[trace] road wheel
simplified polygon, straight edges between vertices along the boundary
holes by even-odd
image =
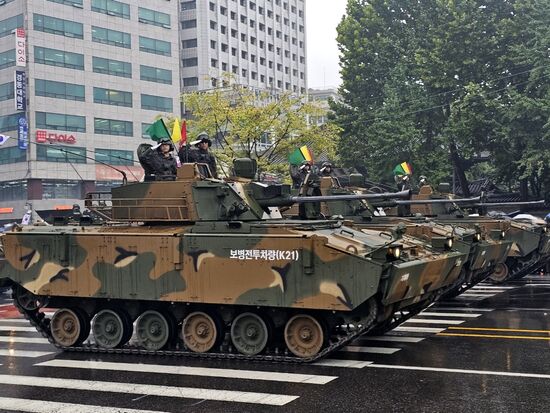
[[[498,264],[497,264],[492,274],[490,275],[489,280],[495,284],[499,284],[505,282],[508,278],[510,272],[509,269],[508,265],[505,263],[500,263]]]
[[[132,332],[128,333],[128,323],[125,319],[125,315],[121,314],[117,311],[108,309],[104,309],[97,313],[93,320],[92,330],[95,341],[100,347],[110,349],[120,347],[128,340]]]
[[[159,312],[154,310],[148,310],[140,315],[136,322],[136,336],[139,345],[147,350],[154,351],[160,350],[167,344],[171,334],[170,325],[167,320],[166,317]]]
[[[185,346],[191,351],[199,353],[209,352],[217,342],[219,333],[216,322],[211,316],[204,312],[193,312],[184,319],[182,327],[182,335]]]
[[[267,325],[261,317],[253,313],[248,312],[238,315],[232,323],[231,330],[231,339],[236,349],[241,353],[247,355],[254,355],[258,354],[264,350],[267,344],[269,336],[269,331]]]
[[[299,357],[304,358],[315,356],[321,349],[323,345],[325,337],[324,332],[319,322],[314,317],[303,314],[298,314],[291,318],[286,324],[284,332],[285,342],[289,350],[295,355]]]
[[[64,347],[68,347],[75,346],[81,343],[85,338],[82,333],[86,330],[85,325],[83,325],[83,317],[76,311],[67,308],[63,308],[56,311],[52,317],[50,324],[50,329],[55,342]]]
[[[22,308],[27,311],[34,311],[46,305],[47,303],[47,298],[43,297],[37,296],[24,288],[19,286],[16,286],[14,294],[18,304]]]

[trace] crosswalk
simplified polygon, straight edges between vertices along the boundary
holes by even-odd
[[[194,403],[226,403],[236,410],[238,406],[256,406],[254,410],[261,410],[263,406],[290,406],[311,389],[334,383],[349,369],[361,369],[374,366],[380,362],[391,363],[391,358],[419,345],[434,335],[451,327],[470,322],[490,312],[491,308],[474,308],[470,304],[517,287],[498,287],[483,284],[473,288],[467,301],[459,298],[434,305],[383,336],[364,336],[344,347],[335,355],[306,366],[272,365],[265,363],[248,364],[236,362],[203,363],[199,360],[154,358],[141,358],[121,356],[103,357],[85,354],[61,353],[36,332],[27,321],[13,316],[3,318],[0,305],[0,411],[88,413],[94,411],[139,413],[180,411],[177,400],[185,400],[188,406]],[[25,369],[9,369],[8,367],[20,361],[25,363]],[[154,398],[155,403],[141,404],[142,398]],[[48,389],[59,389],[64,396],[60,397]]]

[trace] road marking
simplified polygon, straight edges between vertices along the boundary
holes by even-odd
[[[385,335],[383,336],[363,336],[361,340],[364,341],[380,341],[395,342],[412,343],[416,343],[420,342],[424,340],[425,339],[420,337],[416,337],[398,336]]]
[[[525,285],[525,286],[532,287],[550,287],[550,284],[534,284],[528,283],[526,284]]]
[[[495,328],[473,327],[449,327],[450,330],[466,330],[489,331],[512,332],[538,333],[546,333],[550,334],[550,330],[540,330],[522,329],[500,328]]]
[[[345,346],[339,351],[350,352],[360,353],[383,354],[393,354],[401,350],[400,348],[395,348],[375,347],[353,346]]]
[[[526,373],[505,372],[495,371],[471,370],[457,369],[445,368],[429,367],[413,366],[393,365],[371,364],[366,367],[378,368],[382,368],[403,370],[426,371],[441,372],[465,374],[484,375],[504,376],[511,377],[520,377],[533,378],[550,379],[550,375],[546,374]]]
[[[373,363],[369,361],[345,360],[337,359],[322,359],[322,360],[312,363],[312,365],[326,367],[331,367],[352,368],[363,368],[368,365]]]
[[[488,298],[493,296],[496,294],[482,294],[468,293],[464,293],[460,295],[455,298],[462,298],[466,297],[471,298]]]
[[[20,318],[3,318],[5,319],[0,319],[0,324],[9,323],[25,324],[29,325],[30,324],[29,320]]]
[[[475,286],[470,289],[475,289],[479,288],[486,289],[505,290],[514,289],[519,287],[511,286],[497,286],[491,285],[479,284]]]
[[[479,308],[461,307],[448,307],[442,306],[444,307],[430,307],[431,312],[432,311],[446,311],[450,310],[463,311],[487,312],[490,312],[495,310],[493,309],[483,309]]]
[[[106,413],[164,413],[160,411],[143,410],[124,408],[119,408],[102,406],[55,402],[30,399],[20,399],[16,398],[0,397],[0,410],[36,413],[95,413],[99,412]]]
[[[550,337],[546,337],[524,336],[498,335],[484,334],[478,334],[456,333],[438,333],[437,336],[445,336],[468,337],[491,338],[517,339],[528,340],[543,340],[550,341]]]
[[[105,370],[150,373],[156,373],[180,375],[189,375],[210,377],[274,381],[279,382],[317,384],[325,384],[337,378],[336,376],[317,375],[261,371],[210,368],[168,365],[150,364],[137,364],[133,363],[69,360],[51,360],[36,364],[36,366],[40,366]]]
[[[458,325],[464,323],[464,320],[459,320],[437,319],[427,319],[417,318],[415,317],[404,322],[403,324],[413,323],[432,324],[441,324]]]
[[[415,332],[436,333],[437,333],[441,332],[445,330],[445,328],[435,328],[423,327],[403,326],[399,326],[392,330],[394,331]]]
[[[450,317],[456,317],[475,318],[481,316],[482,316],[482,314],[470,313],[460,313],[438,312],[423,312],[419,314],[423,316],[445,317],[449,316]]]
[[[29,351],[11,349],[0,349],[0,356],[15,357],[34,357],[32,358],[39,357],[54,354],[53,352]]]
[[[0,326],[0,331],[5,331],[10,332],[14,331],[25,332],[37,332],[36,328],[32,327],[12,326]]]
[[[110,382],[100,381],[32,376],[10,375],[0,375],[0,384],[54,388],[61,393],[63,389],[134,394],[163,397],[185,398],[207,400],[281,406],[286,405],[300,396],[225,390],[218,390],[203,388],[182,387],[118,382]]]
[[[39,344],[49,344],[49,342],[46,338],[26,337],[4,336],[0,336],[0,342],[11,343],[18,343]]]

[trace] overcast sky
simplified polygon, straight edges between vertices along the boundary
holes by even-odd
[[[341,82],[339,72],[339,65],[338,50],[336,40],[336,27],[339,23],[344,13],[347,0],[306,0],[306,13],[308,81],[308,87],[313,88],[325,88],[339,86]]]

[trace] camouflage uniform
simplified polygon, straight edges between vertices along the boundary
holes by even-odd
[[[153,174],[157,180],[175,179],[177,171],[177,164],[175,159],[170,151],[166,157],[161,151],[160,147],[155,149],[151,147],[144,152],[140,160],[146,167],[144,167],[146,174],[146,178],[152,179]]]

